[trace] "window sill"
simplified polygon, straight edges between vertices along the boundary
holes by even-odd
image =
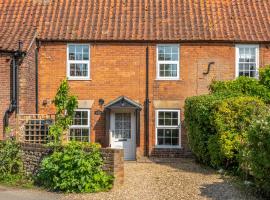
[[[163,145],[156,145],[155,148],[160,149],[182,149],[180,145],[179,146],[175,146]]]
[[[161,78],[156,78],[155,81],[182,81],[182,79],[178,78],[169,79]]]
[[[90,81],[93,79],[89,78],[73,78],[67,77],[67,80],[70,81]]]

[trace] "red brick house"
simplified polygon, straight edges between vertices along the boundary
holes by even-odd
[[[0,33],[0,47],[9,48],[8,42],[20,39],[24,44],[28,44],[26,37],[34,33],[32,38],[35,42],[25,52],[25,57],[36,54],[35,58],[27,74],[20,72],[26,83],[19,86],[19,88],[28,85],[29,92],[24,93],[29,101],[19,104],[18,113],[30,112],[45,113],[54,113],[54,108],[51,103],[61,80],[67,78],[73,94],[78,96],[79,102],[79,107],[76,113],[74,124],[70,129],[69,138],[84,141],[98,142],[105,146],[110,146],[116,148],[124,148],[125,159],[133,159],[143,156],[184,156],[188,151],[186,133],[183,124],[183,108],[185,99],[190,96],[208,93],[208,86],[212,80],[229,80],[242,75],[253,77],[258,76],[258,68],[270,63],[270,0],[194,0],[190,1],[182,0],[150,0],[146,1],[126,0],[98,0],[94,1],[82,0],[18,0],[10,1],[4,0],[0,5],[0,23],[3,28]],[[9,83],[8,78],[2,83],[3,78],[7,73],[1,61],[1,91],[9,88],[3,85]],[[3,104],[1,96],[0,112],[2,117],[4,110],[8,107],[8,103]],[[8,89],[4,97],[8,100]],[[5,64],[7,69],[10,64]]]

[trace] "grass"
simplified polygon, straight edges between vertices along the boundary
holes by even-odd
[[[30,189],[35,188],[34,183],[34,182],[30,177],[22,176],[24,175],[19,175],[15,174],[17,175],[11,175],[3,177],[0,177],[0,184],[4,186],[13,187],[28,189]]]

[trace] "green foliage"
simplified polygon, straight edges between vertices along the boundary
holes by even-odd
[[[93,144],[77,142],[69,142],[67,145],[54,151],[54,153],[42,161],[41,168],[37,178],[38,182],[43,185],[47,188],[54,190],[68,192],[96,192],[111,189],[113,180],[112,176],[106,174],[101,168],[103,162],[102,158],[100,154],[99,146],[97,144]]]
[[[186,99],[185,104],[185,124],[187,129],[188,135],[189,144],[191,149],[195,155],[198,160],[204,163],[208,163],[210,160],[210,156],[208,150],[208,139],[210,135],[214,135],[216,131],[215,128],[211,124],[210,117],[213,109],[215,105],[222,101],[224,97],[215,95],[203,95],[201,96],[197,96],[191,97]]]
[[[249,96],[253,96],[259,98],[260,98],[267,103],[270,103],[270,89],[264,85],[261,84],[259,80],[252,78],[242,76],[242,77],[237,78],[236,80],[226,81],[215,81],[211,84],[209,88],[211,93],[220,95],[225,96],[229,96],[233,95],[244,96],[244,95]]]
[[[188,134],[189,144],[193,152],[199,161],[212,166],[224,168],[232,170],[239,175],[245,175],[246,179],[252,180],[253,176],[257,187],[269,193],[270,189],[270,116],[269,108],[270,98],[270,65],[260,71],[260,80],[252,78],[243,77],[230,81],[219,81],[211,83],[210,90],[211,94],[187,98],[185,106],[185,122]]]
[[[260,84],[264,85],[265,86],[270,89],[270,65],[269,65],[265,67],[260,69]]]
[[[208,143],[208,148],[211,160],[211,164],[215,167],[219,167],[232,168],[238,169],[240,156],[243,145],[246,141],[247,130],[248,130],[252,122],[257,116],[266,114],[268,110],[266,105],[262,101],[257,98],[253,97],[234,97],[226,99],[218,104],[213,111],[210,117],[212,126],[215,127],[215,134],[210,136]]]
[[[49,134],[53,137],[55,146],[56,145],[61,144],[62,140],[63,140],[62,136],[63,134],[68,128],[72,123],[74,112],[78,105],[77,97],[73,96],[69,94],[69,86],[67,80],[63,80],[60,85],[60,86],[57,91],[56,95],[53,101],[54,104],[56,108],[56,120],[54,124],[50,127]]]
[[[256,185],[270,195],[270,116],[268,113],[268,116],[260,117],[260,119],[253,122],[248,132],[247,137],[247,144],[244,151],[245,159],[248,165],[251,174],[255,179]]]
[[[5,141],[0,142],[0,181],[3,182],[11,182],[18,181],[23,176],[22,171],[22,163],[20,151],[20,146],[15,141],[8,139]]]

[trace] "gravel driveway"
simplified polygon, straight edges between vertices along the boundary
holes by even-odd
[[[70,195],[64,197],[62,200],[70,199],[75,200],[98,200],[102,199],[107,200],[111,199],[114,200],[153,200],[167,200],[171,199],[176,200],[186,200],[209,199],[215,200],[242,199],[249,200],[257,199],[249,195],[241,192],[231,184],[223,180],[219,174],[212,170],[207,168],[204,168],[197,164],[191,159],[182,159],[177,161],[177,163],[143,163],[129,162],[125,163],[125,182],[124,186],[116,188],[109,192],[98,193],[94,194]]]

